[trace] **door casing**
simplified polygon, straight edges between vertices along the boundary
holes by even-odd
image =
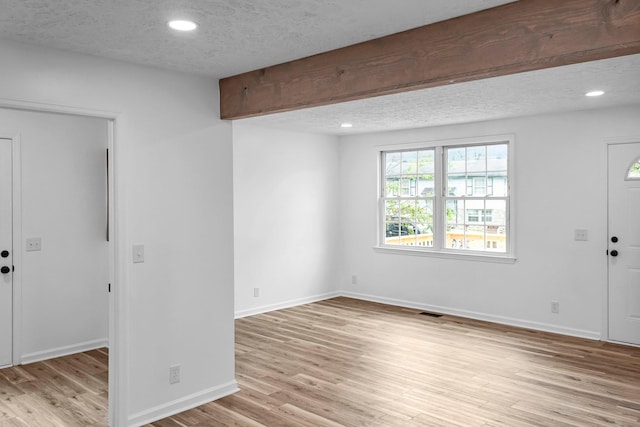
[[[19,242],[16,241],[16,234],[20,232],[19,224],[16,224],[17,219],[16,214],[19,210],[19,194],[15,191],[16,185],[16,180],[20,178],[19,164],[19,159],[15,159],[19,154],[19,139],[9,135],[0,134],[4,145],[8,140],[11,167],[10,182],[10,194],[11,211],[10,209],[11,225],[10,229],[11,237],[11,244],[7,247],[3,246],[1,249],[10,251],[10,258],[4,259],[0,262],[3,266],[14,267],[19,260],[19,256],[16,253]],[[15,364],[16,358],[16,343],[19,343],[18,337],[15,332],[16,328],[16,320],[21,320],[16,315],[15,311],[16,299],[16,277],[15,270],[9,273],[11,280],[11,300],[9,301],[11,306],[11,345],[11,349],[9,361],[9,365]]]
[[[21,169],[20,171],[21,162],[20,155],[21,151],[20,136],[0,133],[0,138],[11,141],[12,167],[12,247],[12,264],[13,268],[12,277],[12,319],[13,323],[12,330],[12,366],[21,363],[21,337],[18,332],[22,327],[21,323],[22,315],[21,309],[22,305],[21,282],[21,266],[22,240],[21,231],[22,227],[21,220],[21,202],[20,191],[15,190],[21,188]]]

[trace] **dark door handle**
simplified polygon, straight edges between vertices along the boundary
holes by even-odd
[[[615,243],[619,241],[617,240],[619,240],[617,236],[613,236],[612,238],[611,236],[611,242]]]
[[[11,271],[10,267],[6,266],[2,266],[0,269],[0,272],[3,274],[7,274]]]
[[[9,251],[5,250],[4,249],[1,253],[0,251],[0,256],[3,258],[7,258],[9,255]]]
[[[610,255],[614,257],[618,256],[618,251],[616,250],[612,250],[611,252],[610,250]]]

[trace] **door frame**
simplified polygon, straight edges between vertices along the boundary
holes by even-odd
[[[125,280],[125,251],[120,246],[125,237],[123,222],[124,215],[124,188],[121,183],[119,167],[121,163],[119,145],[117,141],[117,124],[120,113],[116,112],[59,105],[46,104],[28,101],[5,99],[0,98],[0,107],[15,110],[81,116],[107,120],[107,142],[109,167],[108,180],[108,216],[110,244],[108,266],[111,291],[108,295],[109,304],[108,313],[109,370],[108,377],[108,426],[127,426],[127,406],[128,398],[126,361],[128,356],[126,325],[127,317],[125,292],[120,290]],[[22,265],[21,202],[20,191],[13,191],[13,245],[15,270],[13,277],[13,365],[21,363],[21,336],[15,332],[20,330],[22,315],[21,309],[22,297],[21,269]],[[0,137],[12,140],[13,179],[12,188],[20,188],[21,182],[21,142],[20,135],[0,135]]]
[[[609,186],[609,147],[613,145],[619,145],[636,143],[640,143],[640,135],[635,136],[617,137],[608,138],[604,140],[603,148],[605,191],[606,199],[605,208],[605,217],[606,221],[605,234],[605,246],[604,250],[606,255],[608,253],[610,232],[609,227],[609,205],[610,201]],[[605,256],[606,268],[606,276],[605,285],[603,288],[603,312],[601,340],[608,342],[619,342],[610,340],[609,335],[609,295],[610,285],[609,281],[610,275],[610,268],[609,255]],[[632,344],[626,343],[621,344],[633,346]]]
[[[21,144],[20,135],[13,135],[0,133],[0,138],[11,140],[12,172],[12,181],[11,185],[12,193],[12,259],[14,268],[12,274],[12,357],[11,364],[14,365],[21,362],[21,335],[15,331],[21,330],[22,324],[22,288],[21,284],[22,248],[22,239],[21,232],[22,228],[21,217],[21,192],[14,189],[21,189]]]
[[[13,191],[21,186],[20,180],[21,176],[21,157],[20,159],[21,150],[20,135],[0,133],[0,139],[11,140],[12,171],[11,181],[12,201],[12,241],[11,245],[12,257],[12,265],[15,267],[12,273],[12,346],[11,365],[14,365],[20,361],[21,347],[21,336],[15,332],[20,329],[22,325],[21,296],[21,257],[22,253],[21,224],[21,195],[19,191]]]

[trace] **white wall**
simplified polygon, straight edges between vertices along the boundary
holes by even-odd
[[[21,217],[13,220],[19,222],[23,239],[37,237],[42,238],[42,251],[25,252],[26,244],[22,243],[21,270],[21,307],[15,307],[21,314],[19,335],[21,344],[19,348],[23,362],[44,359],[106,345],[108,341],[108,244],[106,240],[106,175],[107,121],[103,119],[0,109],[0,133],[7,136],[18,136],[20,141],[21,177],[20,183]]]
[[[127,332],[118,338],[119,350],[110,354],[121,363],[118,384],[123,388],[114,396],[123,407],[117,425],[138,424],[235,391],[233,340],[233,252],[232,137],[230,124],[219,120],[217,82],[211,79],[171,72],[0,40],[0,56],[3,60],[0,84],[0,104],[35,103],[117,112],[115,153],[117,230],[117,271],[118,329]],[[146,244],[146,261],[142,264],[131,264],[131,245]],[[182,381],[174,386],[168,383],[169,365],[181,364]]]
[[[235,277],[236,316],[243,316],[325,298],[337,289],[337,238],[341,224],[339,211],[338,148],[336,137],[269,129],[233,122],[234,163]],[[259,288],[259,297],[254,297],[254,288]]]
[[[341,138],[341,184],[342,246],[341,288],[349,294],[389,302],[596,338],[602,335],[607,280],[606,233],[606,161],[605,138],[640,136],[640,106],[531,117],[347,137]],[[374,146],[424,141],[432,141],[500,134],[515,134],[516,260],[515,265],[379,253],[374,251],[376,223],[377,170]],[[589,242],[574,242],[574,229],[588,229]],[[560,314],[552,314],[549,307],[552,300],[560,301]],[[357,284],[351,284],[351,275],[357,275]]]

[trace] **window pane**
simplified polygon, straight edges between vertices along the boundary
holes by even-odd
[[[488,188],[488,194],[486,195],[497,197],[504,197],[508,196],[508,187],[507,172],[488,172],[488,177],[490,188]]]
[[[467,200],[465,207],[466,207],[465,212],[466,213],[465,218],[466,219],[465,224],[484,224],[484,200]]]
[[[400,227],[398,223],[385,223],[385,230],[386,231],[385,238],[385,244],[397,245],[401,244],[399,232],[400,232]]]
[[[464,229],[464,225],[458,224],[451,224],[446,227],[446,236],[445,247],[448,249],[461,249],[465,247],[464,241],[465,235]]]
[[[419,200],[416,205],[416,214],[415,219],[419,230],[421,234],[427,231],[424,227],[432,229],[433,221],[433,200]]]
[[[417,190],[417,182],[414,176],[409,177],[407,176],[403,176],[400,181],[400,187],[399,196],[404,197],[411,197],[416,196]]]
[[[418,152],[418,162],[417,191],[417,195],[421,197],[430,197],[434,195],[435,182],[434,177],[435,164],[434,163],[434,150],[423,150]]]
[[[508,144],[499,144],[497,145],[493,145],[487,146],[487,171],[507,171],[508,148]]]
[[[416,240],[418,246],[429,247],[433,247],[433,200],[419,200],[417,204],[416,217]]]
[[[426,181],[428,180],[424,180],[420,179],[418,183],[418,195],[421,197],[430,197],[434,196],[435,192],[434,187],[434,181],[432,180]]]
[[[447,177],[447,190],[446,195],[453,197],[460,197],[466,195],[466,176],[463,174],[449,174]]]
[[[413,200],[409,201],[400,201],[400,214],[399,218],[400,228],[400,240],[402,245],[415,245],[417,232],[415,224],[416,224],[416,201]]]
[[[487,190],[487,182],[485,174],[471,174],[467,176],[466,187],[466,195],[470,197],[485,197]]]
[[[417,172],[417,152],[413,151],[409,152],[401,152],[402,157],[401,168],[401,174],[406,175],[415,175]]]
[[[385,244],[399,244],[400,227],[399,220],[400,205],[399,201],[391,201],[387,200],[385,203]]]
[[[433,174],[435,169],[434,156],[434,150],[423,150],[418,152],[418,174]]]
[[[479,146],[477,147],[467,147],[467,172],[478,172],[486,170],[486,146]]]
[[[447,149],[447,161],[448,159],[447,168],[447,172],[450,173],[461,172],[465,172],[465,158],[466,160],[465,153],[466,149],[464,147],[460,148],[451,148]]]
[[[452,224],[464,224],[464,220],[465,200],[447,200],[446,204],[446,208],[445,215],[447,225]]]
[[[386,153],[385,159],[386,157],[385,176],[395,175],[399,175],[401,170],[400,168],[401,162],[401,153],[393,152],[389,153]]]
[[[387,222],[395,221],[399,221],[400,206],[398,201],[392,200],[386,200],[385,203],[385,217]]]
[[[490,218],[487,218],[486,221],[487,225],[499,226],[506,227],[506,200],[486,200],[486,211],[491,212]]]
[[[407,222],[411,223],[415,222],[416,210],[416,202],[412,200],[410,201],[401,201],[400,206],[400,220],[405,223]]]
[[[490,250],[494,252],[506,252],[506,231],[505,227],[487,226],[486,234],[487,250]]]
[[[483,226],[468,225],[465,230],[465,247],[466,249],[482,251],[485,250],[485,227]]]
[[[396,176],[397,177],[387,177],[385,183],[385,197],[396,197],[400,196],[400,178]]]

